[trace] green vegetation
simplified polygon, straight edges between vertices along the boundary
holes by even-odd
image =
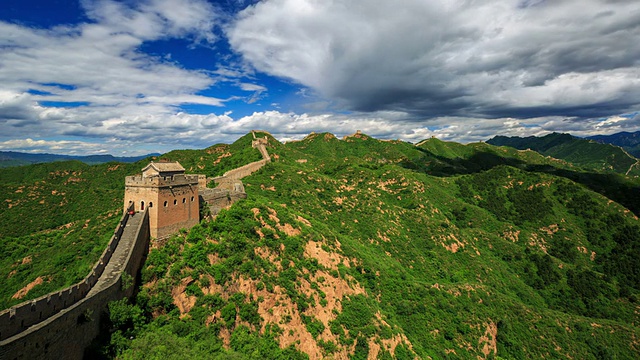
[[[138,173],[149,161],[143,160],[133,164],[109,163],[91,166],[79,161],[55,162],[19,167],[4,168],[0,175],[2,206],[0,210],[0,294],[0,309],[4,309],[19,303],[69,286],[84,278],[102,253],[122,215],[122,204],[124,193],[124,177]],[[220,159],[215,168],[220,174],[237,166],[260,158],[260,153],[251,147],[252,135],[248,134],[233,145],[220,145],[197,151],[189,150],[172,152],[164,155],[163,159],[178,160],[193,173],[200,173],[201,168]],[[224,152],[211,150],[225,148]]]
[[[628,153],[637,158],[640,158],[640,130],[632,133],[628,132],[621,132],[610,135],[598,135],[589,137],[588,139],[597,141],[597,142],[619,146],[626,150]]]
[[[175,150],[161,156],[162,159],[177,161],[185,168],[187,173],[205,174],[209,177],[220,176],[225,172],[246,164],[263,159],[260,153],[251,146],[253,135],[250,133],[240,138],[230,145],[224,144],[220,144],[209,147],[203,150]]]
[[[360,133],[341,141],[329,134],[313,134],[301,141],[282,145],[270,137],[268,149],[273,161],[243,181],[249,197],[222,211],[214,222],[205,222],[162,243],[154,243],[143,268],[142,285],[132,303],[120,302],[110,305],[110,323],[92,353],[109,358],[326,358],[333,357],[398,359],[429,358],[638,358],[640,275],[639,179],[622,175],[593,171],[536,153],[483,144],[462,145],[429,138],[416,146],[400,141],[378,141]],[[177,151],[164,156],[181,162],[188,170],[215,175],[260,158],[247,135],[232,145],[219,145],[200,151]]]
[[[5,308],[71,285],[84,278],[102,253],[122,215],[123,180],[125,176],[133,174],[141,168],[141,164],[119,164],[113,163],[91,166],[75,161],[6,168],[0,173],[0,193],[4,202],[0,212],[0,249],[3,255],[0,261],[0,308]]]
[[[633,175],[637,176],[640,175],[640,167],[637,159],[619,147],[594,141],[579,138],[566,134],[553,133],[542,137],[525,137],[527,138],[513,137],[497,136],[487,141],[488,144],[499,146],[507,146],[519,149],[530,149],[538,152],[544,155],[564,160],[578,166],[591,171],[610,172]]]

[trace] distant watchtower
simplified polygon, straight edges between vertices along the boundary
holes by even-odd
[[[148,208],[149,215],[150,236],[160,239],[165,238],[183,228],[190,228],[199,223],[199,201],[198,190],[199,180],[202,176],[185,174],[185,169],[177,162],[152,162],[142,169],[142,175],[128,176],[125,180],[125,190],[124,205],[125,211],[132,202],[136,211]]]

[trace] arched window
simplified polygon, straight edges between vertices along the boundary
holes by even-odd
[[[177,199],[174,199],[174,205],[177,205]]]
[[[166,201],[164,201],[164,207],[167,207],[168,206],[168,202]]]
[[[186,202],[186,198],[183,198],[182,201],[182,203],[185,203]]]
[[[145,204],[144,201],[141,201],[140,208],[141,211],[145,210],[144,209]]]
[[[194,197],[192,195],[191,200],[192,203],[194,201]]]
[[[153,203],[151,202],[150,201],[148,207],[151,208],[153,207]]]

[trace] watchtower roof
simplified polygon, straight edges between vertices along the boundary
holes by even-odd
[[[178,162],[151,162],[144,168],[142,170],[143,177],[166,176],[172,176],[182,174],[184,174],[185,170]]]
[[[157,171],[162,173],[163,172],[184,172],[185,168],[181,166],[182,165],[178,162],[162,162],[156,163],[152,161],[146,167],[142,169],[142,172],[144,172],[150,168],[152,168]]]

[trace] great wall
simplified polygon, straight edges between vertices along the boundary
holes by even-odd
[[[177,163],[170,165],[151,164],[144,168],[142,176],[130,176],[125,179],[124,213],[106,248],[90,272],[82,281],[69,287],[17,305],[0,312],[0,360],[37,359],[82,359],[86,349],[100,332],[100,320],[106,312],[109,302],[133,296],[135,288],[134,282],[146,256],[151,238],[167,237],[181,228],[191,228],[199,219],[200,200],[208,207],[212,219],[220,210],[247,196],[241,179],[257,171],[271,160],[266,148],[268,137],[257,138],[253,130],[252,146],[261,152],[263,159],[232,170],[219,177],[208,179],[203,175],[186,175],[183,168]],[[208,182],[215,182],[216,188],[206,188]]]

